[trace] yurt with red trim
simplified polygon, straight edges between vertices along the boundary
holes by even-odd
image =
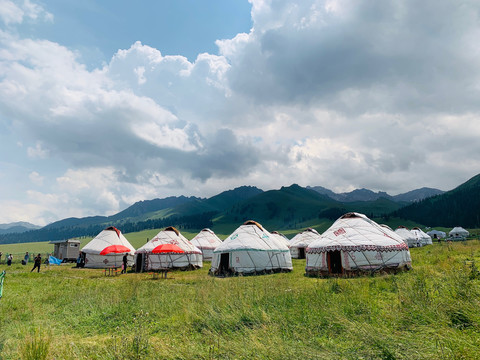
[[[309,228],[301,232],[292,238],[290,242],[290,251],[292,258],[301,259],[305,259],[306,256],[305,253],[306,248],[308,247],[310,243],[320,238],[320,235],[315,229]]]
[[[342,216],[316,240],[309,245],[306,250],[306,274],[312,276],[347,276],[380,271],[397,271],[411,268],[411,259],[408,247],[402,238],[393,232],[387,230],[361,213],[347,213]]]
[[[171,269],[178,269],[191,270],[203,267],[202,252],[187,239],[174,227],[170,226],[161,231],[153,238],[135,252],[135,272],[152,271],[161,271]]]
[[[200,231],[190,242],[197,247],[202,253],[204,261],[211,261],[213,256],[213,252],[217,246],[219,246],[222,242],[218,237],[211,229],[205,228]]]
[[[128,266],[133,265],[133,257],[135,250],[134,248],[120,231],[116,227],[110,226],[102,231],[93,239],[81,249],[82,256],[84,257],[84,268],[103,268],[111,266],[121,266],[123,263],[123,257],[127,252]]]
[[[254,221],[250,220],[239,227],[216,248],[214,252],[211,264],[210,274],[218,276],[224,276],[242,274],[261,274],[273,272],[291,271],[293,268],[290,253],[288,248],[285,244],[274,237],[260,224]]]

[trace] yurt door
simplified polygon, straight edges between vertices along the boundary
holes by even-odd
[[[305,259],[305,248],[301,247],[297,250],[299,250],[299,259]]]
[[[229,270],[229,253],[223,253],[221,254],[220,265],[220,272],[223,273],[228,272]]]
[[[329,273],[334,274],[342,274],[343,270],[341,260],[341,252],[337,250],[333,251],[331,251],[327,252],[327,261],[329,272]]]
[[[136,258],[135,271],[136,272],[143,272],[143,255],[142,253],[138,253]]]

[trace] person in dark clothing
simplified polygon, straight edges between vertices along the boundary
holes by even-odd
[[[12,254],[9,254],[7,258],[7,265],[10,266],[11,266],[13,258]]]
[[[78,268],[82,267],[82,253],[79,253],[79,254],[76,261],[76,267]]]
[[[38,269],[37,272],[40,272],[41,258],[41,254],[38,254],[34,259],[34,266],[31,271],[31,272],[35,270],[36,267]]]
[[[126,273],[128,264],[128,259],[127,254],[126,252],[122,259],[123,263],[123,267],[121,273]]]

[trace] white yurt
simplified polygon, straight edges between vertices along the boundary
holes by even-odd
[[[433,230],[428,231],[427,234],[428,235],[433,239],[441,239],[446,237],[446,233],[445,232],[433,229]]]
[[[182,235],[175,227],[171,226],[161,231],[153,238],[135,252],[135,272],[166,270],[175,268],[184,269],[194,269],[203,267],[201,251]]]
[[[192,244],[198,248],[202,252],[204,261],[211,261],[213,255],[213,251],[216,247],[222,243],[222,242],[218,237],[211,229],[205,228],[200,231],[191,241]]]
[[[210,274],[216,275],[255,274],[268,272],[291,271],[293,268],[290,253],[288,248],[285,244],[274,237],[257,222],[251,220],[246,222],[238,228],[215,249],[211,265]]]
[[[462,227],[454,227],[449,233],[449,238],[453,239],[454,240],[464,240],[469,236],[469,232]]]
[[[395,233],[404,239],[409,248],[412,247],[416,247],[417,245],[417,239],[414,235],[409,229],[404,226],[399,226],[395,231]]]
[[[127,253],[128,262],[128,266],[133,265],[133,261],[135,249],[118,229],[112,226],[102,231],[81,249],[82,256],[84,257],[84,268],[105,268],[111,266],[118,267],[122,265],[123,256]]]
[[[411,232],[414,236],[416,239],[417,243],[417,247],[421,246],[432,245],[432,238],[424,232],[419,228],[417,227],[413,227],[415,228],[412,228]]]
[[[362,214],[356,213],[347,213],[339,218],[332,226],[321,235],[319,239],[311,243],[306,250],[306,274],[313,276],[338,275],[354,275],[379,271],[397,271],[411,268],[411,259],[408,247],[402,238],[393,232],[388,231]]]
[[[298,234],[291,239],[290,244],[290,251],[292,258],[301,259],[305,259],[305,251],[309,244],[314,241],[320,238],[320,235],[315,229],[310,228]]]
[[[269,233],[278,240],[283,243],[288,247],[290,247],[290,242],[288,238],[283,234],[282,234],[277,231],[273,231],[273,232]]]

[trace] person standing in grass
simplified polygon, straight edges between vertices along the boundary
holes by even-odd
[[[13,258],[12,254],[9,254],[7,257],[7,265],[10,266],[11,266]]]
[[[24,257],[24,261],[23,265],[24,265],[28,264],[30,256],[28,252],[27,251]]]
[[[123,263],[123,267],[121,272],[122,274],[126,273],[127,269],[128,259],[127,254],[126,252],[122,259]]]
[[[40,272],[41,258],[41,254],[38,254],[34,259],[34,266],[31,271],[31,272],[35,270],[35,268],[38,268],[37,272]]]
[[[4,253],[0,252],[0,264],[1,262],[1,258],[3,254]]]

